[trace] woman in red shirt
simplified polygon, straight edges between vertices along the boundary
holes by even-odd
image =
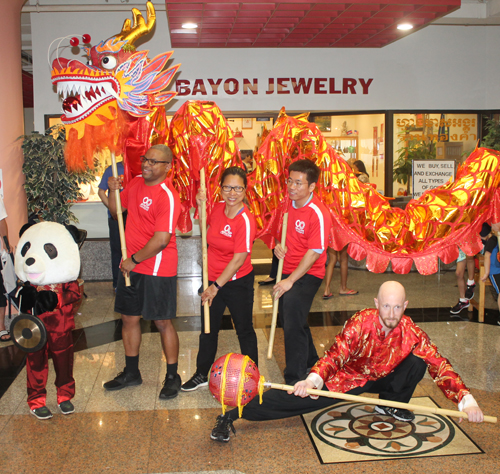
[[[216,355],[218,343],[218,334],[225,308],[229,308],[239,341],[242,354],[247,355],[257,364],[258,360],[257,338],[253,326],[254,273],[251,263],[251,252],[256,232],[256,225],[254,217],[244,203],[247,180],[246,172],[240,167],[230,167],[223,172],[221,179],[221,193],[223,201],[216,203],[207,221],[208,265],[208,277],[210,285],[201,295],[202,304],[210,304],[210,334],[204,334],[203,311],[202,307],[202,329],[199,339],[199,348],[196,371],[189,381],[182,385],[181,391],[193,391],[199,387],[208,385],[208,374]],[[196,197],[198,206],[205,205],[206,193],[205,189],[200,189]]]

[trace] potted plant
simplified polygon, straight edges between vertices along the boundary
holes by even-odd
[[[71,221],[79,222],[71,210],[73,203],[82,197],[79,187],[81,183],[90,183],[95,179],[90,171],[82,173],[68,172],[64,158],[64,128],[60,126],[55,126],[48,129],[43,135],[37,132],[22,136],[23,142],[22,147],[24,155],[23,172],[27,178],[24,185],[27,196],[28,214],[36,216],[36,220],[44,220],[67,224]]]
[[[401,140],[405,145],[398,150],[397,149],[398,156],[394,163],[393,174],[394,180],[407,186],[406,187],[407,195],[410,195],[410,187],[412,172],[412,160],[436,159],[436,143],[434,140],[422,141],[407,133]]]
[[[493,118],[487,120],[486,125],[487,134],[482,138],[481,145],[483,147],[492,149],[500,151],[500,121]]]

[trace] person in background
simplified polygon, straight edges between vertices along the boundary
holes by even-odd
[[[245,152],[242,152],[242,161],[245,167],[246,173],[248,174],[252,172],[254,167],[253,159],[253,155],[251,150],[249,150]]]
[[[257,337],[253,327],[254,273],[251,261],[251,253],[256,231],[255,219],[244,202],[247,180],[245,171],[239,167],[229,167],[223,173],[221,179],[221,192],[223,201],[215,204],[207,223],[208,263],[208,275],[210,284],[201,296],[201,316],[202,326],[199,338],[199,348],[196,365],[196,373],[181,387],[181,391],[193,391],[208,384],[208,374],[217,353],[219,331],[226,306],[229,309],[240,344],[241,353],[248,356],[258,365]],[[203,304],[210,305],[210,333],[205,334]],[[206,203],[206,190],[200,188],[196,198],[199,208]]]
[[[0,272],[0,338],[0,342],[7,342],[12,340],[9,332],[5,326],[5,313],[7,305],[7,299],[5,293],[6,292],[1,271]],[[8,237],[7,213],[2,199],[0,195],[0,237],[2,240],[0,247],[3,246],[10,255],[13,251],[10,246]],[[0,270],[2,265],[0,260]]]
[[[368,183],[370,182],[369,177],[369,175],[366,169],[364,162],[360,160],[356,160],[352,165],[352,168],[358,180],[363,183]]]
[[[274,285],[276,283],[277,271],[278,273],[279,260],[275,255],[273,251],[273,253],[271,269],[269,276],[263,280],[259,281],[258,284],[260,286]]]
[[[481,281],[485,281],[489,278],[497,295],[497,304],[500,312],[500,257],[498,241],[498,233],[500,230],[500,224],[492,224],[492,233],[486,242],[484,250],[484,274]],[[500,316],[497,320],[497,324],[500,324]]]
[[[451,314],[457,315],[464,309],[470,307],[470,301],[474,296],[474,292],[476,285],[474,278],[475,270],[475,256],[467,256],[459,247],[459,258],[457,259],[456,270],[457,284],[459,291],[459,301],[450,311]],[[479,235],[482,241],[484,247],[491,231],[491,226],[484,222]],[[467,267],[468,278],[466,283],[464,278],[466,269]]]
[[[358,295],[358,290],[347,289],[348,269],[348,259],[347,246],[340,251],[336,251],[329,247],[328,252],[329,259],[328,262],[325,275],[325,285],[323,299],[327,300],[333,297],[333,294],[331,290],[331,282],[335,265],[338,260],[340,263],[340,283],[339,296],[349,296]],[[369,183],[369,177],[364,164],[360,159],[349,163],[359,181],[365,183]]]
[[[474,256],[468,256],[459,248],[459,256],[456,262],[456,272],[457,284],[459,291],[459,301],[454,307],[450,309],[450,313],[456,315],[460,313],[464,309],[469,307],[470,303],[469,301],[473,298],[474,294],[475,284],[474,276],[475,266]],[[467,267],[468,278],[466,283],[464,278],[466,269]]]
[[[333,293],[331,290],[331,282],[335,266],[338,260],[340,265],[340,281],[339,296],[350,296],[357,295],[359,291],[347,288],[348,270],[348,259],[347,246],[341,250],[337,251],[329,247],[328,250],[328,262],[325,274],[325,285],[323,295],[323,299],[327,300],[333,298]],[[365,183],[369,183],[369,177],[364,164],[361,160],[351,162],[350,165],[359,181]]]
[[[98,195],[105,206],[108,210],[108,222],[111,257],[113,284],[113,288],[116,290],[120,264],[122,256],[121,251],[121,245],[117,217],[116,213],[112,214],[109,208],[109,192],[108,181],[109,177],[113,176],[112,169],[112,165],[106,168],[99,184]],[[117,168],[118,176],[123,180],[124,170],[123,162],[117,162]],[[122,213],[124,225],[125,227],[127,212]],[[120,193],[123,189],[123,188],[120,189]]]
[[[325,273],[325,285],[323,299],[327,300],[333,297],[333,293],[331,291],[331,282],[335,265],[338,260],[340,263],[340,281],[339,296],[350,296],[357,295],[358,291],[347,288],[348,268],[348,259],[347,246],[340,251],[336,251],[328,246],[328,253],[329,259]]]

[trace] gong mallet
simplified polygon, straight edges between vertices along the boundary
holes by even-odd
[[[359,403],[374,404],[388,407],[404,409],[426,414],[435,414],[452,417],[468,419],[468,413],[434,407],[430,407],[414,404],[366,397],[348,394],[315,389],[307,389],[307,393],[311,395],[345,400]],[[269,388],[293,392],[294,388],[293,386],[268,382],[264,382],[264,388]],[[497,417],[489,416],[484,416],[484,422],[497,423]]]
[[[123,261],[127,259],[127,252],[125,236],[124,230],[123,215],[120,196],[120,191],[118,188],[115,192],[115,197],[117,213],[117,217],[119,232],[121,247],[122,259]],[[118,179],[118,174],[115,154],[114,151],[111,151],[112,169],[113,177]],[[125,277],[125,283],[127,287],[130,286],[130,278],[127,274]]]
[[[207,227],[206,204],[206,200],[203,206],[202,204],[200,211],[202,243],[202,268],[203,288],[204,292],[208,287],[208,267],[207,244]],[[204,310],[204,330],[205,334],[210,333],[210,309],[207,301],[203,306]],[[203,166],[200,171],[200,187],[206,191],[205,169]]]
[[[269,340],[269,344],[268,348],[267,359],[272,359],[275,333],[277,322],[278,309],[279,303],[279,299],[273,299],[273,309],[271,325]],[[288,217],[288,213],[285,213],[283,219],[281,245],[283,249],[285,248]],[[284,258],[279,260],[277,275],[276,278],[276,283],[279,283],[281,281],[284,262]]]

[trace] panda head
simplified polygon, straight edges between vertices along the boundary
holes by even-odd
[[[15,258],[15,270],[18,278],[24,282],[28,280],[31,284],[41,286],[51,284],[66,283],[77,279],[80,271],[80,256],[77,242],[78,230],[73,226],[66,226],[52,222],[43,222],[36,224],[23,226],[20,232],[20,239],[16,249]]]

